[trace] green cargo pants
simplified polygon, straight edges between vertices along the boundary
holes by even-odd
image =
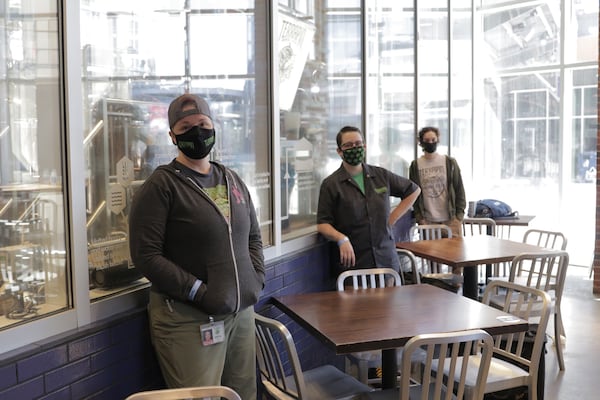
[[[209,345],[202,345],[201,326],[209,323],[209,315],[199,309],[188,304],[169,299],[164,295],[151,291],[148,308],[151,335],[163,376],[169,388],[181,387],[223,385],[230,387],[239,393],[243,400],[256,400],[256,382],[255,337],[254,328],[254,309],[250,307],[233,314],[211,316],[215,322],[224,321],[224,338],[222,342]]]

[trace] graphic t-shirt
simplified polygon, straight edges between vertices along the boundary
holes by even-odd
[[[433,222],[441,222],[449,220],[448,205],[448,193],[446,163],[446,156],[435,153],[433,158],[428,158],[421,156],[417,161],[425,212],[423,213],[426,220]]]
[[[203,174],[183,166],[188,174],[203,190],[215,203],[227,220],[229,220],[230,215],[230,211],[227,188],[226,181],[221,169],[212,165],[208,174]]]

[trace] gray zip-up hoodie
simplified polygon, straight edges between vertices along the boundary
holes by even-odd
[[[134,195],[129,217],[130,249],[133,264],[151,281],[153,290],[180,301],[189,302],[210,314],[224,314],[238,311],[256,303],[264,284],[264,262],[260,231],[253,204],[247,188],[235,172],[218,163],[211,162],[213,168],[220,168],[226,178],[230,208],[229,221],[225,218],[216,205],[192,179],[187,177],[174,161],[169,164],[158,167]],[[187,298],[196,279],[203,281],[193,300]]]

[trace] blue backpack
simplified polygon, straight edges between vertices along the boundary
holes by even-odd
[[[495,218],[510,217],[518,217],[518,211],[512,211],[511,207],[504,202],[498,200],[492,199],[485,199],[479,200],[476,204],[476,208],[475,217]]]

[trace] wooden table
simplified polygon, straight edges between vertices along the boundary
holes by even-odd
[[[515,217],[506,217],[494,218],[496,225],[521,226],[528,226],[530,221],[535,218],[535,216],[529,215],[519,215]]]
[[[492,335],[524,331],[528,329],[528,322],[473,300],[430,285],[406,285],[408,286],[310,293],[272,298],[274,304],[310,333],[338,354],[347,354],[360,351],[382,350],[382,387],[387,388],[395,387],[397,376],[396,348],[402,347],[409,339],[416,335],[426,333],[450,332],[469,329],[483,329]]]
[[[468,236],[448,239],[428,240],[423,240],[412,242],[399,242],[395,245],[401,249],[407,249],[417,256],[450,266],[452,268],[463,268],[464,283],[463,288],[463,295],[476,300],[478,295],[477,278],[477,268],[472,268],[480,265],[511,261],[518,254],[544,251],[548,250],[534,245],[484,235],[482,236]]]

